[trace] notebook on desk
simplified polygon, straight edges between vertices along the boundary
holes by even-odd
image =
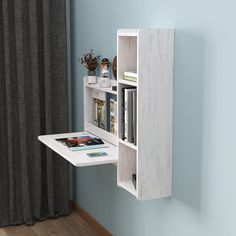
[[[84,135],[84,136],[73,137],[56,139],[59,142],[63,145],[67,147],[72,151],[90,150],[93,149],[105,148],[109,146],[105,145],[103,141],[99,138],[95,136]]]

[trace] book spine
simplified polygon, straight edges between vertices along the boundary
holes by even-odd
[[[105,148],[109,148],[109,146],[107,145],[103,145],[99,144],[101,145],[93,145],[89,146],[77,147],[70,147],[68,148],[72,151],[78,151],[89,150],[98,149]]]
[[[121,126],[122,140],[125,140],[125,90],[123,87],[122,92],[122,100],[121,115]]]
[[[114,120],[115,118],[114,127],[114,133],[116,136],[118,131],[117,116],[117,103],[118,102],[114,101]]]
[[[137,91],[134,91],[133,94],[133,139],[134,145],[137,145]]]
[[[127,133],[128,138],[128,142],[133,143],[133,124],[132,126],[133,120],[133,91],[128,91],[128,110],[127,108],[128,112],[128,135]]]
[[[125,129],[124,130],[124,140],[127,141],[128,141],[128,134],[129,124],[128,126],[129,120],[129,114],[128,110],[129,112],[128,108],[129,110],[128,105],[129,105],[128,102],[128,89],[125,89],[124,98],[124,121],[125,119],[124,125]]]
[[[124,76],[132,77],[137,78],[137,73],[135,72],[124,72]]]
[[[117,102],[115,100],[111,99],[110,102],[110,132],[116,135],[117,133]]]
[[[125,80],[134,81],[132,82],[137,82],[137,78],[133,77],[125,76],[122,78]]]

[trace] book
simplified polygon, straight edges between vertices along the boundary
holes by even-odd
[[[105,131],[106,127],[106,97],[105,92],[103,92],[93,89],[92,93],[93,99],[93,124],[100,128],[104,129]]]
[[[128,138],[128,142],[133,143],[133,91],[134,93],[135,89],[129,89],[128,92],[128,132],[127,136]]]
[[[137,78],[137,72],[124,72],[124,76],[127,77]]]
[[[66,138],[56,139],[59,142],[70,149],[71,151],[75,151],[88,150],[102,148],[108,147],[109,146],[105,145],[103,141],[99,138],[95,136],[83,135],[84,136]]]
[[[122,95],[121,102],[122,100],[121,107],[121,132],[122,140],[125,140],[125,88],[122,88]]]
[[[133,127],[133,94],[136,90],[136,88],[125,88],[124,91],[124,139],[122,140],[132,143],[134,142]]]
[[[135,146],[137,143],[137,91],[134,91],[133,94],[133,140]]]
[[[128,89],[124,89],[124,140],[127,141],[128,141]]]
[[[136,182],[137,176],[136,178],[137,175],[136,174],[132,174],[132,180],[135,190],[136,188]]]
[[[125,80],[134,81],[132,82],[137,82],[137,72],[124,72],[123,79]]]
[[[116,135],[117,135],[117,103],[114,99],[110,99],[110,132]]]
[[[123,79],[126,80],[130,81],[137,82],[137,78],[136,77],[132,77],[124,76]]]

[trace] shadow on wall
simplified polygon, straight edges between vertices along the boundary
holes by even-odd
[[[175,45],[175,66],[174,89],[174,128],[173,151],[173,196],[187,204],[199,210],[201,209],[202,172],[202,153],[203,131],[203,104],[205,71],[205,50],[204,39],[198,36],[178,30],[176,30]]]

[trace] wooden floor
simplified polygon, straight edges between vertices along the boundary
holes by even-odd
[[[12,226],[4,228],[0,228],[0,236],[55,236],[53,235],[60,236],[99,236],[91,227],[88,223],[83,220],[77,213],[73,213],[69,216],[65,217],[63,217],[53,220],[48,220],[36,223],[32,226],[28,226],[24,225],[20,226]]]

